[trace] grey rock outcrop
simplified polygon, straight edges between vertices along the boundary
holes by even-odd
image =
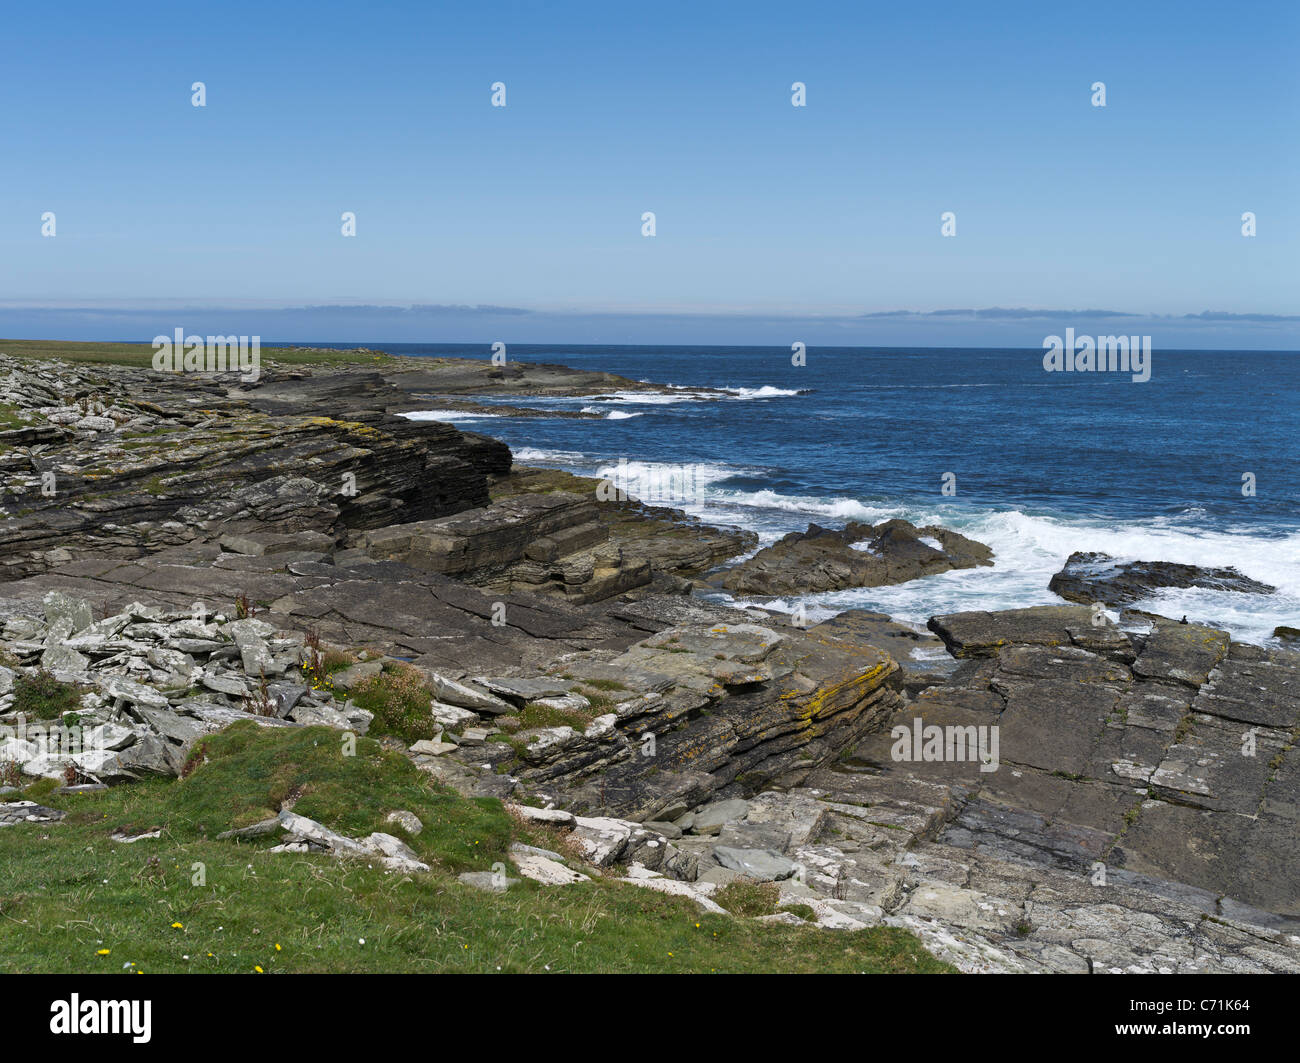
[[[555,795],[574,811],[599,810],[638,819],[669,819],[704,801],[746,796],[769,786],[795,785],[812,769],[876,727],[902,703],[897,664],[884,653],[829,638],[735,622],[671,627],[633,645],[620,655],[574,655],[557,667],[569,692],[588,702],[588,708],[559,714],[568,724],[517,731],[509,737],[511,755],[496,766],[529,790]],[[527,707],[532,695],[500,684],[494,691]]]
[[[427,678],[432,740],[380,739],[434,778],[467,794],[550,805],[513,807],[516,816],[568,836],[554,851],[516,845],[510,855],[521,876],[558,888],[605,874],[721,912],[712,897],[728,881],[775,881],[781,901],[830,931],[883,924],[905,927],[964,971],[1300,971],[1295,840],[1300,799],[1300,651],[1242,645],[1215,628],[1132,614],[1120,628],[1084,604],[933,617],[926,632],[857,610],[802,630],[781,617],[717,606],[685,594],[694,579],[754,545],[753,537],[629,500],[603,501],[581,477],[513,467],[502,443],[391,413],[428,404],[427,393],[516,388],[522,396],[628,384],[597,374],[444,361],[330,372],[271,370],[256,387],[54,362],[48,373],[0,356],[0,373],[27,425],[0,434],[9,519],[0,531],[0,648],[0,725],[16,725],[15,694],[43,666],[79,688],[75,718],[89,745],[75,752],[6,732],[0,755],[28,776],[75,777],[71,791],[179,772],[206,735],[243,719],[271,728],[322,724],[364,733],[372,719],[343,696],[381,662],[373,654],[332,689],[302,669],[321,640],[407,660]],[[947,530],[892,522],[794,534],[719,578],[733,593],[786,595],[887,583],[992,562],[989,549]],[[273,819],[225,834],[229,840],[275,837],[278,851],[367,859],[399,874],[428,870],[396,835],[349,838],[285,809]],[[1080,568],[1109,562],[1075,554],[1075,571],[1058,586],[1088,602],[1186,584],[1266,592],[1232,571],[1121,565],[1104,580]],[[59,829],[60,810],[13,800],[0,804],[0,827],[34,821]],[[462,876],[472,886],[507,889],[517,880],[485,872]],[[398,809],[387,820],[409,838],[423,825]],[[39,494],[45,472],[60,485],[54,500]]]
[[[1167,588],[1198,588],[1254,594],[1271,594],[1276,588],[1245,576],[1232,567],[1204,567],[1178,563],[1138,561],[1121,562],[1106,554],[1093,552],[1076,552],[1071,554],[1062,570],[1051,578],[1048,588],[1068,601],[1087,604],[1099,602],[1109,606],[1125,606],[1149,598],[1159,590]]]
[[[382,411],[384,399],[402,396],[376,375],[344,374],[319,378],[350,389],[325,417],[319,404],[304,413],[272,413],[256,409],[247,397],[215,379],[174,375],[112,365],[32,364],[0,354],[0,379],[9,403],[47,428],[36,443],[13,440],[0,453],[9,518],[0,529],[0,566],[13,577],[43,572],[76,554],[132,558],[170,547],[226,537],[237,549],[260,553],[295,547],[310,552],[340,541],[353,529],[431,518],[488,503],[488,477],[509,472],[511,457],[506,445],[438,422],[414,421]],[[82,407],[106,410],[91,426],[63,415],[83,412]],[[84,395],[113,396],[88,405]],[[54,494],[43,491],[53,476]]]

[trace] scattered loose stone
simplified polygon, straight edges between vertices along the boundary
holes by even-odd
[[[26,822],[56,822],[64,818],[65,812],[43,806],[31,801],[24,800],[20,801],[0,803],[0,827],[8,826]]]
[[[507,809],[528,821],[548,825],[562,827],[572,827],[575,823],[575,816],[571,813],[561,809],[539,808],[522,805],[511,804],[507,805]]]
[[[748,801],[731,799],[710,804],[695,811],[689,828],[692,833],[699,835],[717,834],[726,823],[744,819],[750,808]]]
[[[550,886],[566,885],[582,881],[590,881],[589,876],[569,869],[559,862],[546,856],[526,852],[512,853],[512,858],[522,877]]]
[[[417,741],[409,747],[411,753],[429,756],[439,756],[457,749],[457,745],[453,743],[427,739]]]
[[[504,893],[513,886],[518,884],[521,880],[489,871],[479,871],[475,872],[465,872],[458,875],[458,880],[462,883],[477,889],[499,893]]]
[[[407,810],[396,810],[389,813],[385,818],[385,822],[395,824],[413,836],[421,833],[423,829],[423,824],[415,814]]]
[[[453,680],[434,672],[425,672],[437,700],[451,706],[472,710],[476,713],[503,714],[513,711],[511,705],[483,689]]]
[[[132,833],[128,828],[118,827],[110,833],[111,840],[118,843],[129,844],[144,840],[160,839],[162,833],[161,828],[153,828],[142,832]]]
[[[383,661],[371,661],[360,663],[333,673],[331,677],[335,689],[343,691],[350,690],[365,680],[381,674],[383,667]]]

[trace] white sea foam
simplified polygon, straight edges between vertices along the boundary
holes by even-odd
[[[493,414],[472,411],[452,410],[425,410],[423,411],[413,411],[402,414],[409,419],[419,421],[426,421],[431,420],[447,422],[464,421],[497,418],[505,415]]]
[[[868,608],[886,612],[899,620],[922,624],[932,615],[969,610],[992,610],[1062,603],[1047,585],[1074,550],[1101,551],[1122,560],[1159,560],[1214,567],[1226,565],[1278,588],[1273,595],[1255,595],[1204,589],[1162,590],[1136,606],[1157,613],[1220,625],[1240,640],[1262,642],[1281,624],[1295,625],[1300,616],[1300,532],[1281,537],[1196,529],[1030,515],[1016,510],[981,512],[901,507],[876,512],[876,518],[901,517],[918,524],[943,523],[993,548],[995,566],[950,572],[891,587],[869,588],[811,596],[809,600],[831,609]]]
[[[618,410],[606,410],[599,407],[591,406],[584,406],[580,412],[591,414],[601,414],[603,418],[612,420],[627,419],[644,416],[644,412],[633,412]]]
[[[580,471],[587,462],[586,456],[578,452],[546,449],[533,447],[520,447],[512,450],[513,457],[516,461],[557,466],[576,471]]]
[[[854,498],[842,497],[819,498],[815,497],[783,495],[769,489],[754,491],[721,489],[712,500],[718,504],[788,514],[805,514],[813,518],[874,523],[897,514],[894,509],[868,505]]]
[[[755,388],[745,387],[732,388],[728,387],[723,389],[733,395],[736,399],[747,400],[794,396],[807,393],[809,389],[784,389],[769,385]]]
[[[617,464],[603,464],[597,468],[596,475],[605,478],[626,477],[627,489],[635,493],[635,484],[639,481],[653,480],[659,473],[689,467],[697,481],[710,485],[718,483],[747,471],[731,465],[707,463],[693,463],[673,464],[627,460]]]
[[[1213,567],[1228,566],[1278,589],[1271,596],[1196,589],[1162,591],[1136,606],[1155,612],[1223,626],[1239,640],[1263,642],[1277,625],[1300,623],[1300,531],[1282,535],[1270,529],[1243,526],[1232,532],[1204,528],[1194,507],[1178,515],[1138,521],[1026,513],[1016,509],[989,510],[940,499],[924,504],[891,504],[842,496],[819,497],[782,494],[772,490],[746,491],[726,486],[729,479],[762,475],[764,470],[719,463],[691,465],[698,496],[671,503],[708,522],[743,526],[759,533],[761,547],[814,521],[834,526],[851,520],[874,524],[892,518],[950,527],[993,548],[994,566],[954,571],[890,587],[868,588],[808,596],[803,602],[812,620],[852,607],[884,611],[900,621],[923,625],[933,615],[968,610],[993,610],[1062,603],[1047,585],[1073,551],[1100,551],[1121,560],[1166,561]],[[551,464],[602,477],[617,477],[619,467],[577,453],[522,448],[515,453],[517,460]],[[651,483],[676,466],[647,462],[625,462],[622,487],[635,497],[637,482]],[[778,611],[792,611],[796,602],[778,600],[749,602]]]
[[[619,391],[590,396],[587,401],[644,405],[669,405],[687,402],[718,401],[745,401],[796,396],[807,393],[808,389],[787,389],[769,385],[754,387],[724,387],[713,390],[704,390],[687,386],[667,385],[670,390],[666,392]]]

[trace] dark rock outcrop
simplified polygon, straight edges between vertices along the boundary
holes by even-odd
[[[490,505],[433,520],[390,526],[356,535],[353,542],[372,559],[398,561],[420,570],[443,573],[501,593],[520,592],[555,595],[575,603],[594,602],[663,582],[662,590],[681,592],[688,588],[687,580],[752,546],[753,533],[708,527],[676,511],[644,505],[634,500],[602,501],[595,491],[600,481],[573,476],[523,469],[496,484]]]
[[[378,411],[350,408],[347,420],[326,416],[262,413],[214,382],[115,366],[72,367],[50,362],[37,371],[23,361],[0,357],[0,374],[9,403],[51,422],[40,442],[14,441],[0,451],[5,506],[10,515],[0,530],[0,566],[13,577],[43,571],[76,555],[139,557],[156,550],[239,532],[293,533],[310,530],[344,538],[347,530],[436,517],[487,504],[490,478],[510,470],[510,452],[504,444],[436,422],[417,422]],[[354,407],[359,398],[339,396],[337,384],[321,389],[343,406]]]
[[[1045,606],[997,612],[972,611],[931,618],[927,626],[941,638],[955,658],[993,658],[1007,645],[1074,646],[1120,660],[1134,660],[1136,652],[1128,635],[1091,611],[1074,606]]]
[[[1232,567],[1204,567],[1179,563],[1139,561],[1121,562],[1106,554],[1093,552],[1076,552],[1071,554],[1062,570],[1050,578],[1049,589],[1068,601],[1088,604],[1096,602],[1111,606],[1129,605],[1147,598],[1162,588],[1200,588],[1258,594],[1272,593],[1276,588],[1245,576]]]
[[[812,525],[803,533],[794,532],[722,574],[717,581],[722,587],[736,595],[794,595],[896,584],[935,573],[992,564],[991,549],[951,530],[935,526],[918,528],[903,520],[893,520],[874,526],[852,522],[837,531]]]

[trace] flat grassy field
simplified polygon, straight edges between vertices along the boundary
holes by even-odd
[[[112,343],[47,340],[20,340],[0,339],[0,353],[19,357],[60,359],[72,362],[103,363],[134,366],[150,366],[154,351],[149,343]],[[262,346],[259,353],[263,362],[274,364],[346,364],[388,361],[392,357],[380,351],[332,350]]]
[[[549,888],[525,881],[498,895],[458,883],[456,873],[506,863],[512,839],[559,850],[562,837],[518,822],[494,799],[465,800],[369,739],[358,739],[355,756],[343,756],[339,732],[324,728],[266,729],[249,721],[203,740],[199,766],[182,780],[149,780],[87,795],[52,795],[50,779],[28,786],[24,796],[69,812],[64,821],[0,827],[0,970],[11,972],[193,972],[266,973],[311,972],[949,972],[907,932],[886,927],[850,932],[758,923],[746,918],[703,914],[693,903],[608,879]],[[401,836],[434,871],[409,875],[331,856],[266,852],[274,840],[217,841],[218,832],[266,818],[287,801],[296,811],[354,838],[379,830]],[[426,826],[413,837],[383,819],[393,809],[410,809]],[[123,843],[110,837],[120,827],[132,834],[160,828],[162,837]]]

